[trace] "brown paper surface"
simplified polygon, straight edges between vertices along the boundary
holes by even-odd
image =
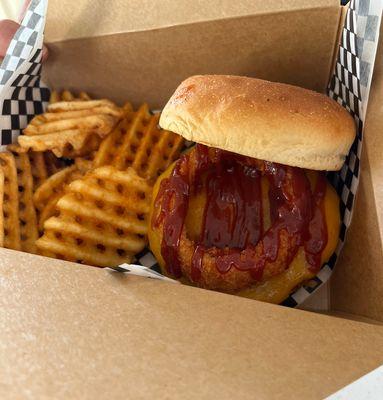
[[[339,8],[339,0],[243,0],[239,1],[225,0],[176,0],[131,0],[127,1],[119,0],[71,0],[49,0],[48,17],[46,29],[46,41],[52,42],[78,38],[92,37],[124,32],[130,32],[198,22],[257,14],[257,15],[297,10],[331,7],[335,9]]]
[[[0,249],[0,398],[77,399],[175,398],[180,399],[250,399],[323,398],[375,368],[383,362],[383,327],[265,304],[233,296],[114,273],[103,270]],[[340,14],[337,0],[315,2],[314,9],[312,0],[242,2],[239,8],[228,1],[214,1],[201,12],[202,2],[140,1],[110,1],[107,14],[100,13],[101,5],[105,10],[105,2],[69,1],[50,0],[47,36],[51,52],[45,69],[48,85],[58,88],[81,89],[119,101],[131,100],[136,104],[147,100],[153,108],[162,106],[179,81],[191,74],[207,72],[241,74],[288,82],[323,91],[327,85]],[[353,223],[333,279],[332,300],[337,316],[345,316],[345,312],[381,320],[383,287],[381,230],[382,220],[380,183],[383,173],[380,161],[383,137],[377,133],[382,125],[382,74],[376,71],[367,121],[361,184]]]
[[[381,28],[379,45],[370,96],[365,127],[365,134],[361,165],[361,176],[352,223],[347,235],[345,245],[332,278],[331,300],[332,308],[349,313],[352,313],[383,321],[383,252],[382,248],[383,228],[383,165],[382,160],[383,146],[383,30]]]
[[[4,400],[25,398],[46,399],[138,399],[142,398],[169,399],[287,399],[318,399],[326,396],[380,365],[383,361],[383,331],[382,327],[290,309],[208,291],[135,277],[93,268],[1,249],[0,254],[0,367],[1,374],[0,398]]]
[[[130,100],[137,104],[146,101],[154,108],[162,107],[180,82],[190,75],[209,73],[245,75],[295,84],[320,91],[324,91],[327,85],[340,14],[340,7],[323,7],[310,10],[302,10],[275,14],[259,15],[197,23],[147,31],[117,34],[94,38],[72,40],[49,44],[50,58],[44,69],[46,82],[52,87],[86,90],[96,96],[105,96],[120,102]]]

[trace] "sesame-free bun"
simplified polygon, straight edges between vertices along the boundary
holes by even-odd
[[[255,158],[303,168],[319,170],[336,170],[340,169],[355,137],[355,127],[354,120],[346,110],[328,96],[295,86],[246,77],[218,75],[191,76],[182,82],[168,102],[161,115],[160,122],[161,127],[179,134],[189,140]]]

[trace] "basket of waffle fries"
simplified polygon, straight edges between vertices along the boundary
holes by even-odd
[[[153,186],[156,178],[179,156],[185,141],[176,134],[158,127],[159,114],[151,113],[146,103],[135,109],[128,102],[121,107],[106,99],[94,99],[82,91],[77,96],[66,90],[61,93],[52,92],[50,102],[45,113],[34,117],[18,138],[18,142],[8,146],[6,151],[0,153],[0,246],[7,248],[100,267],[111,267],[134,260],[136,254],[142,251],[147,244],[148,218]]]

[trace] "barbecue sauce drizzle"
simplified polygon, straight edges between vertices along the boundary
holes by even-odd
[[[183,275],[178,254],[182,231],[188,210],[189,196],[203,189],[202,173],[206,175],[206,202],[200,238],[195,244],[195,251],[192,259],[191,280],[198,283],[201,275],[204,254],[210,249],[215,248],[217,270],[223,274],[234,268],[244,271],[249,271],[255,280],[261,280],[266,262],[274,262],[277,258],[280,245],[280,234],[282,230],[287,231],[290,240],[288,248],[287,267],[295,256],[300,246],[304,246],[307,262],[314,273],[321,267],[321,255],[327,243],[327,229],[324,210],[324,198],[326,191],[326,179],[321,173],[318,177],[313,193],[307,177],[302,169],[269,162],[265,162],[217,149],[211,148],[198,144],[193,151],[182,156],[176,163],[171,175],[162,181],[155,202],[155,209],[159,210],[152,223],[155,228],[163,223],[163,232],[161,251],[169,273],[178,278]],[[262,174],[268,178],[271,226],[267,231],[263,231],[261,179]],[[261,256],[256,257],[255,247],[262,242]]]

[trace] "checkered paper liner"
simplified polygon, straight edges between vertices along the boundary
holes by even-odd
[[[282,304],[291,307],[295,307],[302,303],[323,284],[328,281],[344,243],[347,231],[350,226],[355,198],[359,182],[360,168],[360,161],[362,149],[363,133],[363,122],[365,117],[374,64],[378,41],[383,2],[379,0],[351,0],[346,16],[339,46],[338,55],[334,71],[328,87],[328,95],[348,110],[355,120],[357,131],[357,135],[343,166],[339,172],[329,172],[326,177],[336,190],[340,198],[341,225],[337,247],[327,263],[323,265],[317,276],[290,295]],[[363,61],[360,60],[364,53]]]
[[[351,113],[355,119],[357,128],[357,136],[341,171],[328,173],[328,178],[339,194],[342,222],[337,249],[315,278],[297,290],[286,299],[282,304],[292,307],[299,305],[328,280],[343,246],[347,230],[350,225],[355,197],[359,180],[361,151],[363,136],[362,132],[377,46],[382,9],[382,0],[352,0],[348,9],[339,47],[339,52],[334,73],[328,87],[328,95],[337,101]],[[0,68],[0,148],[14,141],[33,116],[43,112],[49,98],[49,91],[41,82],[41,63],[44,25],[48,0],[33,0],[20,27],[10,45],[6,56]],[[136,256],[135,266],[125,264],[113,269],[116,271],[158,279],[173,281],[161,275],[157,261],[148,248]]]
[[[41,84],[41,67],[43,35],[47,5],[47,0],[32,0],[19,29],[13,38],[9,46],[0,68],[0,150],[4,150],[4,146],[14,142],[21,131],[34,116],[43,112],[45,104],[49,98],[49,90]]]

